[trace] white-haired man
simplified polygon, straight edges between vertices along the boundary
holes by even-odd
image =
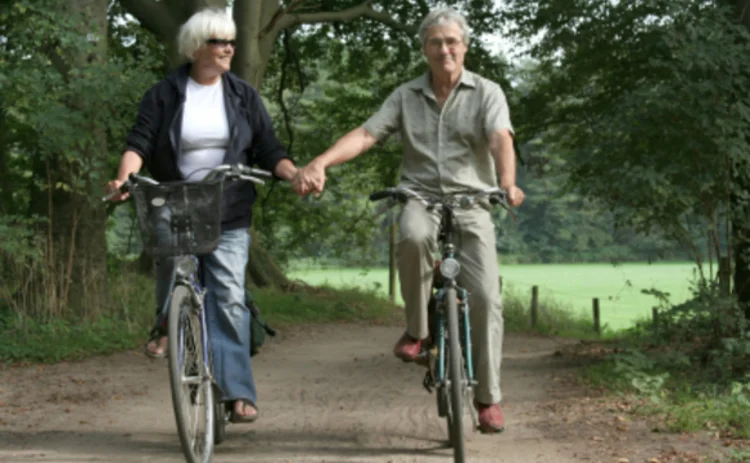
[[[388,98],[379,111],[362,125],[343,136],[330,148],[301,169],[293,185],[299,194],[322,191],[326,180],[325,169],[352,159],[392,133],[399,132],[403,141],[402,185],[430,195],[437,195],[498,186],[507,190],[510,204],[515,207],[522,203],[525,193],[517,187],[513,131],[505,96],[500,86],[465,69],[463,65],[469,42],[470,34],[465,18],[452,8],[443,8],[428,13],[419,30],[423,53],[429,65],[429,72],[397,88]],[[480,429],[484,432],[501,432],[504,427],[504,417],[499,405],[501,399],[500,382],[503,330],[502,303],[499,288],[494,226],[488,209],[478,206],[469,210],[457,210],[461,247],[459,257],[462,267],[459,283],[468,289],[470,296],[473,354],[478,382],[475,405],[479,411]],[[402,294],[406,308],[407,330],[394,347],[394,355],[406,361],[413,361],[420,352],[423,340],[428,336],[427,306],[432,287],[433,253],[439,222],[434,212],[427,211],[420,202],[411,200],[404,206],[399,222],[398,263]]]

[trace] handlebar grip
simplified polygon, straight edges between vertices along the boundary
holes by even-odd
[[[507,203],[506,198],[504,194],[498,193],[493,193],[489,196],[489,200],[490,204],[495,205],[503,205]]]
[[[250,168],[250,174],[253,175],[268,177],[273,177],[273,173],[265,170],[254,168]]]
[[[123,183],[117,190],[105,195],[101,199],[102,202],[106,202],[111,200],[115,196],[129,192],[130,188],[131,181],[130,180]],[[131,178],[132,176],[135,174],[131,174]]]
[[[388,190],[384,190],[373,193],[369,196],[370,201],[377,201],[393,196],[393,193],[391,189],[386,189]]]

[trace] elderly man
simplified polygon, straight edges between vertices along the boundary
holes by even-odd
[[[388,98],[379,111],[361,126],[344,135],[334,145],[303,168],[294,182],[295,190],[301,195],[322,191],[326,180],[325,169],[352,159],[391,134],[399,132],[403,141],[402,185],[428,195],[440,195],[473,189],[484,189],[499,186],[507,190],[510,204],[515,207],[522,203],[525,194],[516,185],[516,172],[511,123],[505,96],[500,86],[465,69],[463,65],[470,33],[465,19],[455,10],[443,7],[428,14],[419,29],[423,53],[429,63],[429,72],[397,88]],[[501,432],[504,426],[504,417],[499,406],[503,327],[502,303],[499,289],[494,227],[489,210],[481,205],[472,209],[456,211],[460,234],[458,238],[462,271],[458,282],[470,292],[472,340],[477,377],[476,399],[481,431],[486,432]],[[439,222],[434,212],[428,211],[420,202],[412,200],[405,205],[400,218],[399,272],[408,328],[394,348],[394,355],[406,361],[412,361],[417,357],[428,334],[427,304],[430,297],[436,234]]]

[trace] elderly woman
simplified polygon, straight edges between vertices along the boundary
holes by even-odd
[[[221,164],[255,164],[282,179],[290,180],[296,175],[296,168],[275,135],[270,118],[257,91],[246,82],[229,72],[235,48],[236,27],[231,17],[221,10],[207,9],[194,14],[181,28],[178,38],[179,53],[188,61],[148,90],[141,102],[136,122],[127,138],[127,147],[121,159],[117,178],[108,183],[108,191],[116,191],[131,173],[137,173],[144,165],[157,181],[200,181],[213,168]],[[256,392],[249,355],[250,314],[245,304],[245,274],[250,242],[248,231],[252,218],[251,208],[257,194],[250,182],[236,182],[225,187],[222,209],[222,232],[218,249],[203,257],[206,274],[208,327],[212,346],[215,377],[227,402],[231,402],[233,422],[249,422],[257,419]],[[165,316],[175,275],[173,259],[160,259],[157,263],[156,291],[157,305],[157,324],[145,349],[150,357],[164,357],[167,346]],[[126,194],[113,197],[118,201],[126,198]]]

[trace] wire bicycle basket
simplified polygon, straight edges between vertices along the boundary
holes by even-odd
[[[221,216],[223,192],[223,181],[219,179],[213,181],[193,182],[172,182],[153,185],[142,183],[130,191],[135,202],[143,246],[143,252],[154,257],[167,257],[192,254],[200,255],[212,252],[218,245],[221,234]]]

